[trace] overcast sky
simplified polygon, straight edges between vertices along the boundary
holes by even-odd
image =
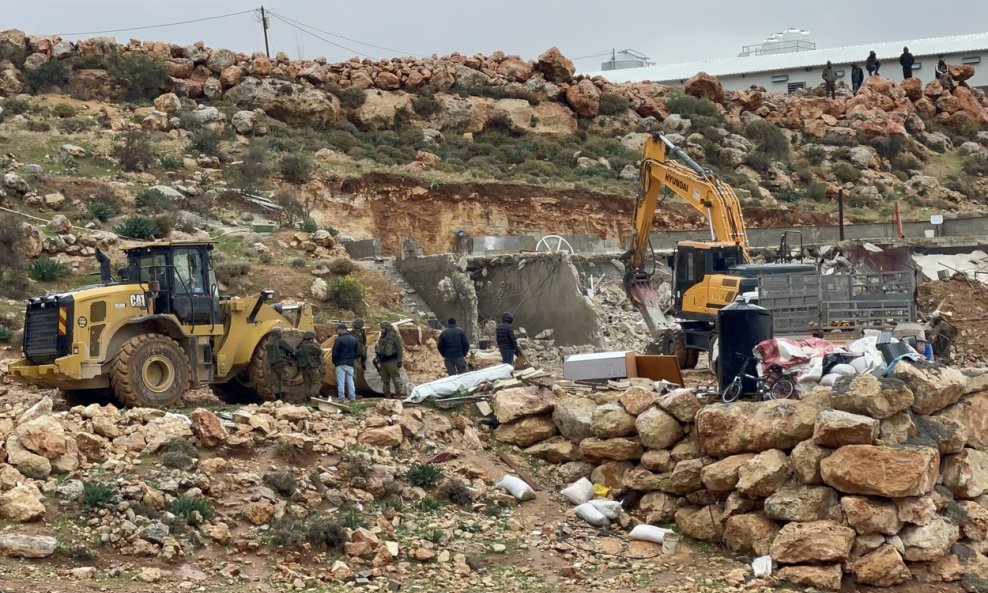
[[[595,0],[496,0],[483,3],[469,0],[269,0],[265,7],[284,17],[322,30],[309,32],[346,47],[338,48],[273,17],[269,33],[272,55],[278,51],[307,58],[322,56],[337,62],[360,52],[374,58],[399,55],[372,45],[418,55],[504,51],[531,59],[555,44],[571,59],[628,47],[643,52],[660,64],[736,56],[742,45],[758,43],[770,34],[791,27],[808,29],[819,48],[988,31],[988,0],[943,0],[923,4],[903,0],[628,0],[621,2]],[[214,16],[257,8],[260,2],[231,0],[41,0],[36,2],[5,0],[1,28],[20,28],[31,34],[73,33],[146,26]],[[261,26],[250,13],[211,21],[107,34],[123,41],[132,38],[156,40],[185,44],[200,40],[211,46],[248,52],[264,50]],[[602,57],[575,60],[579,71],[598,70]],[[350,41],[331,36],[325,32],[357,40]]]

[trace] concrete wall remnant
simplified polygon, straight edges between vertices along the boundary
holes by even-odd
[[[477,297],[476,291],[468,273],[465,260],[455,258],[451,253],[431,256],[411,257],[398,260],[396,264],[399,271],[405,279],[417,292],[422,299],[437,316],[441,324],[445,324],[446,319],[453,316],[464,330],[472,343],[476,343],[479,336]]]

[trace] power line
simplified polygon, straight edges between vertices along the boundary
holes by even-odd
[[[325,38],[287,20],[276,13],[268,10],[268,14],[288,25],[298,30],[314,37],[324,42],[352,53],[373,60],[377,59],[368,55]]]
[[[574,58],[570,58],[573,60],[580,60],[587,59],[609,55],[612,53],[612,50],[606,50],[599,53],[592,54]]]
[[[244,11],[190,20],[160,24],[134,27],[117,29],[81,32],[65,33],[56,33],[55,36],[66,36],[87,35],[122,32],[148,29],[166,27],[195,23],[226,18],[255,12],[255,9]]]
[[[393,53],[418,57],[422,57],[421,55],[411,52],[404,51],[377,45],[350,38],[324,30],[318,28],[283,15],[274,12],[269,9],[267,12],[280,18],[285,21],[289,21],[303,27],[337,38],[352,42],[361,45]]]

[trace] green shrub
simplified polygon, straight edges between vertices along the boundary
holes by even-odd
[[[332,274],[339,276],[344,276],[352,274],[356,270],[357,266],[350,258],[340,257],[331,261],[329,265],[329,269]]]
[[[456,505],[463,506],[470,504],[473,498],[471,490],[468,486],[461,481],[456,479],[452,479],[445,482],[442,486],[439,491],[440,496]]]
[[[280,221],[283,226],[290,228],[294,228],[298,222],[307,217],[308,213],[304,203],[298,199],[293,191],[287,190],[281,190],[273,193],[272,200],[282,208],[280,212]]]
[[[437,511],[443,507],[443,503],[434,499],[429,496],[424,496],[424,497],[416,501],[414,507],[421,512],[432,513]]]
[[[340,525],[350,529],[367,528],[367,523],[360,511],[354,507],[348,504],[339,507],[337,515]]]
[[[893,171],[903,172],[907,172],[910,170],[917,170],[922,168],[922,164],[918,158],[908,152],[894,156],[891,160],[891,167]]]
[[[745,158],[745,163],[758,171],[765,172],[769,170],[772,160],[768,155],[756,150],[749,153]]]
[[[963,169],[964,173],[974,176],[983,176],[988,174],[988,158],[981,156],[972,156],[964,160],[963,165]]]
[[[906,151],[907,143],[904,139],[898,136],[880,136],[872,139],[868,142],[878,153],[882,157],[891,161],[896,156]]]
[[[194,463],[194,459],[180,452],[174,451],[170,451],[161,454],[161,464],[167,467],[175,469],[186,470],[190,468]]]
[[[29,120],[26,125],[27,130],[34,132],[47,132],[51,130],[51,125],[47,121],[39,120]]]
[[[821,146],[813,144],[814,145],[808,145],[806,149],[804,149],[804,154],[811,165],[815,166],[819,166],[826,160],[827,154],[826,150]]]
[[[159,166],[166,171],[177,171],[182,169],[184,165],[183,159],[179,157],[167,155],[159,157]]]
[[[29,54],[28,50],[24,47],[5,43],[5,44],[0,45],[0,61],[9,60],[19,69],[23,66],[24,61]]]
[[[9,97],[2,104],[5,114],[14,115],[26,113],[30,108],[30,104],[28,100],[15,97]]]
[[[198,498],[186,496],[182,496],[175,499],[169,504],[168,508],[171,513],[177,516],[184,518],[187,524],[195,526],[211,519],[215,513],[208,501],[202,498]]]
[[[628,100],[621,95],[614,93],[603,93],[600,98],[599,112],[603,115],[620,115],[625,113],[630,107]]]
[[[792,189],[781,189],[776,195],[777,200],[788,203],[793,203],[797,202],[801,199],[802,195],[799,191]]]
[[[854,166],[848,163],[840,162],[833,167],[832,171],[835,176],[840,182],[845,183],[851,182],[852,183],[859,181],[861,177],[861,172]]]
[[[115,489],[111,486],[102,482],[97,482],[83,481],[83,504],[85,508],[100,508],[116,504],[118,500],[118,495]]]
[[[283,471],[266,474],[263,479],[264,483],[281,496],[288,498],[292,496],[298,488],[298,482],[296,477],[291,471]]]
[[[313,166],[312,159],[308,154],[302,153],[285,154],[279,162],[279,171],[284,179],[290,183],[298,185],[304,184],[311,179]]]
[[[302,221],[300,225],[300,230],[307,233],[313,233],[319,230],[319,227],[315,220],[310,217],[305,217]]]
[[[342,276],[331,279],[328,284],[328,299],[338,307],[356,312],[362,310],[363,306],[363,289],[360,281],[352,276]]]
[[[135,206],[139,208],[155,211],[165,210],[171,207],[172,203],[170,199],[160,190],[156,188],[145,188],[138,193],[135,199]]]
[[[258,184],[266,180],[270,177],[272,170],[265,147],[259,143],[251,143],[244,156],[240,166],[240,174],[245,181],[250,184]]]
[[[618,178],[619,174],[614,170],[602,165],[597,165],[597,166],[577,168],[577,174],[582,176],[591,177],[601,177],[613,179]]]
[[[745,128],[745,136],[757,143],[755,150],[767,156],[775,161],[788,161],[790,154],[790,148],[788,140],[784,133],[776,126],[760,120],[749,123]]]
[[[666,105],[670,112],[694,119],[691,116],[704,116],[722,120],[723,116],[718,110],[713,102],[705,98],[697,98],[677,90],[669,94],[666,100]]]
[[[125,100],[155,99],[168,85],[169,71],[163,61],[141,53],[115,53],[110,55],[107,61],[107,69],[109,73],[123,88]]]
[[[305,544],[316,546],[324,544],[329,548],[338,548],[346,542],[346,530],[335,519],[319,514],[313,514],[303,519],[298,519],[291,517],[286,517],[273,523],[271,531],[272,541],[278,546],[301,546]]]
[[[416,114],[423,118],[427,119],[438,113],[442,110],[442,104],[432,94],[423,94],[414,98],[412,102],[412,107]]]
[[[154,222],[160,231],[160,235],[159,238],[163,238],[169,236],[176,224],[175,218],[170,214],[159,214],[153,217]]]
[[[114,228],[114,232],[124,238],[143,240],[147,240],[155,238],[161,238],[163,234],[156,221],[146,216],[138,215],[132,215],[123,220],[121,224]]]
[[[827,199],[826,185],[818,183],[812,183],[807,186],[806,193],[807,198],[816,202],[825,202]]]
[[[7,343],[12,339],[14,331],[8,326],[4,325],[0,325],[0,342]]]
[[[70,118],[75,116],[78,112],[74,106],[66,103],[58,103],[52,109],[52,115],[59,118]]]
[[[105,222],[114,216],[115,214],[114,208],[105,202],[98,200],[92,200],[87,205],[87,211],[92,218],[101,222]]]
[[[73,117],[69,118],[63,119],[57,123],[57,128],[62,132],[68,134],[77,133],[81,133],[96,127],[97,123],[94,119],[87,117]]]
[[[232,284],[242,277],[247,276],[250,271],[250,264],[242,260],[237,262],[225,262],[219,263],[214,266],[214,271],[218,282],[228,285]]]
[[[414,486],[425,488],[430,488],[436,483],[443,479],[444,475],[442,470],[437,464],[421,463],[416,463],[409,467],[404,476],[405,480]]]
[[[32,278],[39,281],[51,281],[56,280],[64,276],[67,272],[65,266],[58,262],[49,258],[44,258],[33,261],[28,268],[28,275]]]
[[[123,134],[122,140],[115,143],[112,152],[113,156],[119,160],[122,170],[129,171],[143,171],[149,168],[156,161],[148,133],[138,130],[131,130]]]
[[[356,109],[363,105],[366,99],[366,91],[360,87],[352,86],[345,89],[335,84],[327,84],[327,90],[338,98],[342,107],[351,110]]]
[[[195,445],[187,439],[182,437],[174,437],[166,441],[159,451],[162,452],[175,452],[180,453],[188,457],[195,458],[199,458],[199,452]]]
[[[32,94],[38,94],[53,88],[62,88],[68,84],[71,71],[69,64],[63,60],[50,59],[32,70],[25,69],[22,74],[25,83]]]
[[[297,257],[292,259],[290,263],[291,267],[296,268],[307,268],[307,260],[301,257]]]

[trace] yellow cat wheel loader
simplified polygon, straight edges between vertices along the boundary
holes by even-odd
[[[126,263],[112,279],[109,258],[99,251],[100,284],[28,299],[24,327],[23,358],[9,366],[9,372],[17,381],[60,390],[73,399],[83,400],[112,393],[121,403],[131,406],[160,407],[172,405],[191,388],[209,384],[219,398],[230,403],[273,399],[266,348],[272,339],[270,332],[274,327],[283,327],[283,338],[294,346],[300,341],[303,332],[315,329],[312,311],[308,304],[270,303],[275,292],[268,290],[253,298],[227,297],[219,293],[212,263],[212,244],[208,242],[153,242],[125,249]]]

